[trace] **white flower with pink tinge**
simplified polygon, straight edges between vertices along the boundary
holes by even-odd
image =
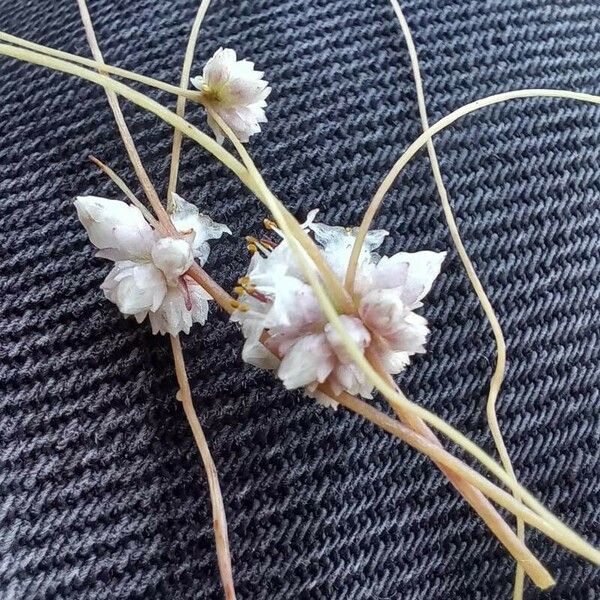
[[[191,79],[191,84],[200,91],[201,101],[210,109],[214,111],[233,132],[241,142],[247,142],[252,135],[261,131],[260,124],[267,121],[265,113],[266,101],[271,89],[263,78],[264,72],[254,70],[254,63],[247,60],[238,60],[234,50],[220,48],[206,63],[202,75]],[[224,133],[209,113],[207,120],[219,144],[224,141]]]
[[[99,249],[97,256],[114,261],[114,266],[101,286],[106,297],[115,304],[125,316],[134,316],[139,324],[148,316],[154,333],[177,335],[181,332],[189,333],[192,323],[204,323],[208,313],[208,302],[211,298],[206,291],[186,274],[196,257],[202,265],[208,256],[209,250],[207,240],[219,238],[223,233],[231,233],[228,227],[214,222],[208,217],[200,214],[197,208],[174,194],[169,204],[169,212],[176,229],[183,234],[182,238],[160,237],[149,224],[137,207],[122,201],[91,196],[79,197],[75,200],[75,206],[80,220],[87,232],[91,242]]]
[[[303,388],[319,401],[333,406],[338,405],[317,391],[318,384],[327,383],[336,395],[343,391],[369,398],[374,388],[348,354],[338,334],[324,316],[311,287],[305,280],[286,241],[277,244],[256,242],[259,250],[253,255],[247,276],[239,280],[244,290],[240,295],[241,309],[234,313],[233,320],[240,322],[246,339],[243,351],[244,360],[259,367],[275,370],[287,389]],[[425,344],[429,331],[426,320],[414,311],[422,306],[422,302],[440,271],[445,254],[428,251],[409,253],[400,252],[389,257],[380,257],[374,253],[388,233],[382,230],[368,232],[360,257],[353,294],[355,313],[339,315],[345,328],[358,347],[372,359],[376,359],[389,374],[397,374],[407,366],[412,355],[425,352]],[[343,282],[356,234],[355,230],[314,223],[316,211],[312,211],[303,227],[312,231],[317,243],[336,276]],[[260,340],[263,330],[270,334],[265,347]]]

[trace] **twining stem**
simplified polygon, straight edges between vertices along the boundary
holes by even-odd
[[[373,423],[377,426],[398,438],[430,458],[436,463],[460,474],[460,477],[482,491],[487,496],[504,508],[523,519],[525,522],[539,530],[558,543],[564,545],[560,534],[554,526],[538,514],[518,501],[514,496],[498,487],[473,469],[451,454],[442,447],[416,432],[406,425],[376,409],[369,404],[344,392],[336,396],[328,386],[322,385],[319,390],[335,399],[338,403]],[[507,525],[507,533],[515,534]],[[530,571],[529,576],[533,578]]]
[[[375,370],[349,335],[334,306],[328,296],[314,268],[305,255],[298,241],[293,237],[285,220],[280,214],[274,213],[274,217],[286,235],[292,251],[307,281],[311,286],[321,309],[328,320],[342,340],[346,350],[354,362],[366,376],[369,382],[396,408],[403,409],[419,417],[449,437],[485,466],[507,486],[514,485],[526,504],[532,507],[542,519],[559,538],[561,543],[573,551],[581,554],[596,564],[600,564],[600,552],[567,527],[522,486],[514,481],[495,460],[460,432],[437,416],[406,398],[402,392],[389,385]],[[465,471],[459,469],[460,475]],[[518,503],[511,495],[513,501]]]
[[[209,7],[211,0],[202,0],[200,4],[191,30],[186,49],[180,81],[180,88],[187,89],[190,76],[194,53],[200,28],[205,15]],[[182,141],[182,133],[177,129],[174,130],[169,181],[167,194],[167,198],[170,199],[172,194],[176,191],[177,182]],[[178,116],[183,118],[185,114],[186,98],[183,94],[177,97],[176,112]]]
[[[509,487],[514,481],[494,460],[454,428],[425,409],[409,401],[400,391],[396,390],[380,377],[363,355],[346,331],[333,304],[329,298],[297,238],[290,229],[289,224],[278,200],[271,193],[269,207],[279,225],[285,233],[291,248],[304,274],[314,291],[321,307],[328,320],[337,331],[355,362],[361,367],[371,382],[394,406],[422,418],[453,439],[459,439],[461,446],[484,464]],[[572,544],[571,549],[578,547],[595,558],[591,559],[600,563],[600,553],[568,528],[521,486],[516,484],[523,493],[525,501],[529,503],[548,520],[552,519],[555,528],[559,528],[566,542]],[[221,120],[218,124],[235,144],[251,176],[256,174],[250,158],[243,147]],[[261,178],[257,186],[268,196],[264,183]]]
[[[511,487],[513,480],[500,465],[475,444],[453,427],[432,413],[412,402],[386,384],[370,366],[345,330],[329,298],[305,257],[301,246],[293,237],[282,211],[275,205],[277,214],[273,214],[279,226],[289,238],[290,246],[317,298],[325,316],[340,336],[356,364],[364,372],[368,379],[390,402],[404,407],[421,418],[460,446],[498,477],[506,486]],[[148,97],[121,83],[94,72],[61,60],[24,49],[0,43],[1,54],[78,76],[112,90],[153,113],[180,130],[206,149],[233,171],[250,190],[255,191],[256,185],[246,169],[232,156],[214,141],[187,122]],[[541,96],[567,98],[600,104],[600,97],[571,91],[543,90],[520,90],[489,97],[461,108],[440,120],[414,142],[397,163],[381,188],[383,196],[402,168],[426,142],[431,137],[464,115],[481,107],[516,98]],[[520,485],[516,484],[517,490],[525,502],[530,506],[547,522],[551,523],[560,543],[595,563],[600,565],[600,552],[567,527]],[[379,205],[374,205],[372,214],[366,216],[366,231]],[[355,246],[355,251],[359,253],[365,234],[363,230],[361,243]],[[490,482],[483,478],[480,487]]]
[[[247,151],[235,136],[231,130],[215,112],[208,109],[211,115],[227,136],[234,144],[251,176],[255,177],[258,182],[258,186],[266,197],[271,195],[271,210],[278,222],[286,220],[283,210],[279,210],[278,201],[267,188]],[[552,584],[552,578],[538,561],[538,571],[535,570],[536,560],[531,553],[523,556],[521,549],[526,548],[513,534],[505,523],[501,538],[508,543],[508,547],[514,550],[514,555],[518,563],[527,565],[528,569],[532,574],[532,579],[542,586],[548,586]],[[455,476],[453,479],[465,494],[465,498],[476,508],[479,507],[483,513],[482,517],[492,528],[497,527],[497,521],[501,519],[492,506],[473,489]],[[296,246],[296,258],[300,258],[304,262],[302,266],[305,274],[319,284],[318,279],[314,276],[298,239],[292,235],[288,234],[291,247]],[[415,426],[419,426],[417,418],[411,417],[409,409],[399,409],[406,418],[412,418]],[[328,302],[327,294],[323,289],[323,299]],[[427,427],[421,422],[421,430]],[[321,302],[321,309],[325,308]]]
[[[496,409],[496,402],[504,377],[506,362],[506,346],[504,336],[499,321],[483,287],[462,241],[443,180],[433,140],[429,138],[426,145],[435,182],[451,237],[469,279],[493,331],[497,350],[497,358],[495,368],[490,383],[486,408],[487,417],[491,433],[505,470],[516,479],[515,472],[500,430]],[[389,0],[397,17],[406,42],[412,68],[422,129],[425,133],[429,127],[424,90],[417,52],[408,23],[404,15],[398,0]],[[521,563],[517,561],[513,600],[521,600],[524,592],[524,570]],[[525,530],[523,520],[517,517],[517,537],[524,542]]]
[[[527,547],[522,539],[518,538],[482,492],[462,478],[462,477],[436,461],[436,464],[457,490],[479,515],[498,539],[505,547],[513,557],[518,565],[525,565],[535,584],[543,590],[555,584],[551,575]],[[399,419],[424,438],[441,447],[441,444],[435,435],[421,419],[400,408],[394,407],[395,412]],[[390,385],[397,387],[393,379],[383,368],[377,356],[369,353],[368,358],[380,375],[386,379]]]
[[[106,95],[118,128],[132,165],[158,220],[165,229],[169,230],[170,220],[143,165],[130,132],[125,121],[116,92],[105,88]],[[77,1],[89,46],[96,61],[103,64],[104,60],[98,44],[89,12],[85,0],[77,0]]]
[[[178,397],[181,401],[188,421],[203,462],[207,477],[210,493],[213,517],[213,524],[218,564],[226,600],[235,600],[236,596],[233,579],[225,511],[217,471],[201,425],[194,408],[180,340],[178,336],[170,336],[179,390]]]
[[[154,78],[108,64],[103,61],[99,61],[49,47],[0,31],[0,41],[6,42],[35,51],[42,54],[89,67],[93,69],[97,70],[141,83],[177,96],[183,96],[189,99],[198,101],[199,96],[199,92],[192,90],[183,89]]]
[[[357,266],[357,261],[367,233],[373,220],[376,215],[385,196],[402,170],[417,153],[436,134],[463,117],[482,108],[512,100],[519,99],[540,97],[570,99],[595,104],[600,104],[600,96],[584,93],[557,89],[533,88],[511,91],[492,95],[467,104],[455,110],[438,121],[417,137],[396,162],[389,173],[383,180],[370,203],[359,228],[350,261],[350,265],[346,276],[345,285],[347,289],[353,289]]]
[[[496,521],[491,514],[489,518],[484,519],[500,540],[516,558],[526,561],[531,565],[529,569],[531,578],[541,586],[546,586],[550,584],[549,576],[537,562],[534,556],[528,560],[529,549],[519,546],[519,541],[514,542],[514,534],[502,520]],[[206,289],[227,313],[231,314],[234,310],[232,302],[233,298],[218,285],[197,263],[186,273]],[[487,482],[491,487],[486,490],[490,495],[490,488],[493,492],[493,496],[502,506],[514,512],[515,505],[508,503],[502,495],[502,490],[490,482]],[[388,417],[376,409],[372,409],[367,413],[367,418],[378,424],[379,419]],[[332,391],[326,386],[321,386],[320,390],[334,398]],[[477,485],[481,485],[481,481],[488,481],[480,475],[476,474],[480,478],[475,480]],[[464,465],[459,461],[460,468],[455,467],[457,463],[453,463],[456,473],[460,472]],[[398,431],[392,430],[391,434],[398,435]],[[264,333],[266,342],[268,335]],[[359,399],[354,400],[360,404]],[[407,442],[412,443],[408,438]],[[400,439],[405,439],[400,435]]]

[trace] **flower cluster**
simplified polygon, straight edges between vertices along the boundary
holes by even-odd
[[[240,323],[246,340],[243,351],[243,360],[262,368],[274,369],[287,389],[302,388],[319,400],[332,404],[330,400],[317,392],[318,385],[326,382],[336,395],[343,391],[369,398],[373,388],[363,372],[355,365],[335,329],[328,323],[311,288],[297,265],[287,242],[283,239],[279,244],[256,240],[257,251],[252,257],[247,276],[241,279],[239,292],[242,305],[232,318]],[[375,252],[389,232],[379,230],[368,233],[359,260],[356,281],[352,294],[354,307],[353,313],[339,315],[346,330],[355,343],[371,360],[376,360],[389,374],[397,374],[407,365],[412,355],[424,352],[428,329],[426,320],[416,312],[439,272],[445,254],[426,251],[411,253],[400,252],[389,257],[379,257]],[[315,240],[336,276],[343,282],[355,238],[355,230],[314,223],[316,211],[312,211],[303,227],[313,232]]]
[[[202,75],[191,79],[191,84],[200,91],[200,100],[209,109],[207,120],[219,143],[224,141],[223,132],[210,114],[211,109],[228,125],[240,141],[247,142],[250,136],[261,131],[260,124],[267,121],[264,110],[266,99],[272,90],[268,86],[268,82],[262,79],[264,72],[254,71],[254,64],[246,60],[237,60],[235,50],[220,48],[206,64]]]
[[[180,331],[188,334],[193,323],[204,323],[208,313],[208,302],[211,298],[204,289],[185,274],[196,258],[203,265],[209,254],[208,239],[218,239],[224,233],[231,233],[228,227],[214,222],[208,217],[199,213],[198,209],[174,193],[168,206],[171,219],[181,237],[162,237],[151,227],[137,207],[122,201],[91,196],[79,197],[74,201],[79,218],[88,233],[90,240],[99,250],[97,256],[114,261],[114,266],[101,286],[106,297],[115,304],[125,316],[134,316],[139,324],[148,316],[154,333],[177,335]]]

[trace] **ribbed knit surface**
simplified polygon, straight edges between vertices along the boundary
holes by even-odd
[[[93,152],[138,189],[102,90],[77,79],[0,57],[0,596],[1,600],[82,599],[221,599],[205,474],[176,394],[169,341],[122,317],[98,289],[110,266],[96,257],[72,206],[76,194],[118,196],[111,183],[86,160]],[[514,563],[429,461],[351,413],[324,409],[241,361],[241,334],[214,306],[208,324],[184,339],[194,398],[219,470],[228,518],[235,578],[239,600],[503,600],[511,598]],[[505,329],[509,351],[507,379],[497,408],[519,479],[562,519],[596,545],[600,544],[600,262],[600,108],[563,100],[533,99],[494,106],[465,118],[435,138],[443,173],[464,239]],[[272,190],[301,218],[315,206],[329,224],[357,224],[377,185],[420,130],[414,87],[403,37],[387,0],[214,0],[201,30],[194,71],[222,44],[255,61],[273,87],[265,130],[248,145]],[[600,4],[595,0],[407,0],[403,5],[420,56],[431,122],[474,99],[515,88],[553,87],[600,93]],[[495,355],[492,334],[451,245],[425,153],[421,153],[398,179],[375,225],[391,230],[383,251],[430,249],[451,251],[423,311],[433,329],[428,350],[398,379],[409,397],[438,413],[493,453],[485,418],[485,398]],[[89,5],[106,61],[176,83],[197,3],[187,0],[98,0]],[[265,211],[241,184],[203,150],[185,141],[178,192],[233,229],[234,235],[215,245],[206,269],[228,290],[245,271],[248,259],[243,235],[259,232]],[[0,0],[0,29],[89,57],[76,3],[71,0]],[[560,582],[546,595],[527,585],[526,599],[599,600],[600,571],[530,531],[528,542]],[[162,194],[167,183],[172,131],[155,117],[125,103],[125,112],[146,166]],[[190,106],[189,118],[205,128],[201,110]],[[151,93],[173,108],[171,96]]]

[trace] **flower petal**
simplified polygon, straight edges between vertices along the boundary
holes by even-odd
[[[339,318],[343,325],[345,330],[359,348],[362,351],[369,345],[371,338],[370,334],[360,319],[346,315],[341,315]],[[331,324],[327,323],[324,328],[324,332],[328,341],[335,353],[339,361],[346,364],[354,362],[345,346],[341,337]]]
[[[316,382],[321,383],[325,381],[333,369],[334,363],[334,357],[324,334],[312,334],[299,339],[282,360],[277,373],[287,390],[306,386]]]
[[[316,327],[324,321],[321,309],[311,286],[294,277],[288,276],[281,276],[275,283],[274,299],[270,309],[265,316],[264,328],[275,330],[282,328],[304,331],[307,324]]]
[[[193,263],[193,258],[191,246],[186,240],[166,237],[156,242],[152,249],[152,259],[157,268],[161,270],[169,283],[175,283],[178,277],[187,271]]]
[[[206,262],[210,252],[210,248],[206,241],[213,239],[219,239],[224,233],[231,234],[231,231],[228,226],[214,221],[207,215],[200,213],[196,206],[188,202],[176,193],[172,193],[169,201],[168,210],[174,225],[178,231],[185,234],[190,233],[192,249],[195,257],[199,260],[202,265]]]
[[[358,395],[370,399],[372,396],[373,386],[369,381],[366,375],[353,363],[338,363],[329,379],[330,384],[335,392],[338,394],[344,391],[352,395]]]
[[[259,368],[270,370],[274,370],[278,368],[280,361],[260,340],[262,334],[264,330],[262,320],[258,319],[248,318],[241,321],[243,334],[245,338],[245,342],[242,352],[242,360]],[[233,313],[240,315],[244,313]]]
[[[442,263],[446,255],[445,252],[420,251],[415,253],[400,252],[390,257],[383,257],[376,266],[373,283],[377,287],[383,288],[402,287],[402,300],[409,307],[415,307],[420,306],[420,300],[424,298],[430,290],[435,278],[439,275]]]
[[[155,310],[160,306],[164,299],[167,290],[165,280],[160,270],[151,263],[137,263],[130,261],[117,261],[101,286],[107,298],[116,304],[121,312],[126,315],[135,315]]]
[[[74,203],[80,220],[87,232],[91,242],[101,251],[97,255],[112,260],[127,260],[148,257],[152,245],[156,239],[156,235],[137,207],[120,201],[91,196],[83,196],[77,198]]]
[[[357,229],[334,226],[311,222],[307,225],[314,233],[316,241],[321,247],[328,263],[340,280],[344,279],[356,238]],[[374,230],[367,233],[359,258],[359,265],[366,262],[371,262],[371,252],[379,247],[389,232],[382,230]]]
[[[230,49],[219,48],[211,58],[207,62],[203,70],[203,82],[212,87],[219,87],[227,83],[236,64],[236,54],[234,50]]]
[[[155,311],[148,314],[152,327],[153,333],[176,335],[182,332],[188,334],[194,323],[204,324],[208,315],[208,301],[212,298],[204,289],[189,277],[185,276],[180,280],[178,285],[169,286],[163,301]]]
[[[401,299],[401,288],[395,288],[393,289],[375,289],[364,295],[361,299],[359,309],[359,314],[364,323],[369,327],[369,329],[384,337],[394,332],[403,321],[408,311]]]

